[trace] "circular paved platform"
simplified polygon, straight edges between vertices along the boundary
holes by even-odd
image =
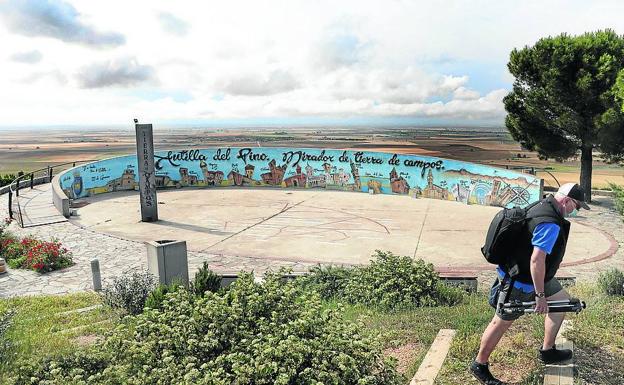
[[[492,217],[500,208],[429,199],[414,199],[407,196],[375,195],[357,193],[307,190],[303,191],[275,189],[185,189],[158,191],[160,221],[155,223],[140,223],[139,197],[137,192],[106,194],[81,200],[85,204],[70,221],[80,227],[126,239],[140,241],[168,239],[186,240],[189,250],[197,252],[265,259],[308,262],[356,264],[367,263],[375,249],[422,258],[432,263],[440,270],[470,270],[491,269],[480,253],[486,230]],[[582,217],[572,220],[571,234],[565,258],[566,264],[576,265],[608,255],[611,244],[608,235],[593,227],[584,224]]]
[[[136,192],[101,195],[84,201],[78,216],[69,221],[21,229],[14,221],[8,229],[18,236],[32,235],[40,239],[57,239],[72,252],[75,265],[68,268],[44,274],[9,268],[7,273],[0,276],[0,297],[41,294],[58,294],[91,289],[90,259],[99,258],[104,285],[121,273],[146,269],[146,250],[142,240],[169,239],[186,239],[189,243],[189,271],[192,276],[205,261],[217,273],[252,271],[258,274],[284,267],[303,272],[317,263],[366,263],[374,249],[391,250],[396,253],[422,257],[434,263],[441,272],[477,275],[481,283],[488,285],[493,273],[493,266],[484,263],[479,251],[489,219],[498,208],[462,205],[458,203],[424,199],[416,200],[409,197],[321,191],[195,189],[159,191],[161,222],[150,224],[139,222],[138,196]],[[596,197],[591,211],[583,212],[584,216],[572,220],[572,235],[560,274],[574,276],[582,280],[594,280],[600,272],[610,268],[624,269],[624,224],[611,198]],[[41,210],[48,212],[52,205],[50,185],[46,184],[28,193],[41,204],[25,206],[30,217],[41,217]],[[8,216],[6,194],[0,196],[0,219]]]

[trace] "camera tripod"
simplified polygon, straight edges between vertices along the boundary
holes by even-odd
[[[586,303],[576,298],[572,298],[568,300],[558,300],[548,301],[548,311],[553,313],[570,312],[578,313],[582,310],[586,308]],[[536,301],[524,302],[515,300],[507,303],[502,304],[502,312],[505,314],[525,314],[534,313],[535,311]]]

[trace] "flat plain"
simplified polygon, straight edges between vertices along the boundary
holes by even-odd
[[[154,129],[155,150],[176,150],[234,146],[245,147],[288,147],[325,148],[372,151],[431,156],[523,170],[534,168],[537,175],[545,180],[545,186],[557,186],[555,179],[561,183],[578,181],[580,170],[580,159],[574,159],[564,162],[539,159],[536,153],[524,149],[512,139],[503,128],[484,128],[400,127],[390,128],[346,127],[308,128],[304,127],[272,128],[198,128]],[[16,173],[20,171],[29,172],[58,163],[101,159],[134,153],[136,149],[133,127],[125,129],[78,129],[0,130],[0,174]],[[624,185],[624,168],[607,164],[599,160],[599,154],[595,154],[594,168],[592,185],[596,188],[606,188],[609,182]]]

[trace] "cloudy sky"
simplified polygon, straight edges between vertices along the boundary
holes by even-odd
[[[609,27],[624,34],[624,1],[475,0],[467,1],[345,0],[224,1],[116,0],[0,0],[0,90],[0,126],[63,125],[128,125],[134,117],[161,125],[242,125],[411,124],[495,125],[503,123],[504,113],[501,100],[514,81],[505,68],[511,48],[533,44],[538,38],[565,32],[575,34]]]

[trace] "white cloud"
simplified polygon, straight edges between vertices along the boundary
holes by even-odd
[[[18,52],[12,55],[11,55],[10,59],[15,62],[25,63],[30,64],[39,63],[42,59],[42,54],[37,49],[32,51],[22,52]]]
[[[382,103],[387,102],[401,104],[408,104],[416,102],[423,102],[435,97],[445,97],[468,81],[468,77],[464,76],[457,77],[448,75],[428,74],[414,67],[409,67],[401,70],[355,69],[351,70],[345,69],[323,76],[320,85],[324,88],[336,99],[366,99]],[[319,93],[324,91],[320,88]]]
[[[370,54],[371,43],[363,41],[356,35],[347,31],[327,31],[319,42],[318,41],[312,50],[312,60],[321,70],[330,71],[353,66],[366,61],[367,59],[367,54]]]
[[[462,86],[457,88],[453,91],[453,98],[457,100],[472,100],[477,99],[481,96],[480,95],[477,91],[472,90]]]
[[[118,46],[125,42],[124,36],[118,33],[110,32],[101,32],[80,20],[80,15],[72,5],[60,0],[9,0],[0,5],[0,15],[4,20],[11,31],[25,36],[34,37],[41,36],[59,39],[66,42],[79,43],[95,47]]]
[[[155,70],[150,66],[139,64],[136,58],[125,57],[103,62],[94,63],[86,66],[81,69],[76,76],[80,86],[83,88],[97,88],[117,86],[126,87],[147,83],[154,82],[155,78]]]
[[[501,100],[512,80],[504,67],[511,49],[534,43],[538,38],[563,32],[574,34],[609,27],[624,33],[624,4],[614,0],[594,2],[556,0],[549,2],[530,0],[521,3],[489,0],[434,2],[408,2],[397,0],[321,0],[204,2],[157,0],[122,1],[62,0],[9,0],[0,6],[5,28],[0,28],[5,56],[0,58],[4,76],[0,78],[0,88],[12,91],[0,94],[0,125],[85,123],[126,124],[137,114],[143,120],[179,120],[272,117],[363,117],[396,116],[488,120],[502,124],[504,113]],[[37,51],[41,56],[35,71],[10,55]],[[495,77],[500,80],[491,84],[484,81]]]
[[[48,71],[40,71],[31,73],[20,80],[22,83],[29,84],[36,83],[42,81],[54,82],[57,84],[51,83],[54,86],[65,86],[68,82],[67,76],[64,75],[61,71],[57,70],[52,70]]]
[[[182,37],[188,34],[190,27],[188,23],[172,14],[168,12],[161,12],[158,14],[158,18],[161,24],[162,28],[166,31],[178,36]]]
[[[266,74],[256,73],[236,74],[229,78],[219,79],[217,83],[217,88],[221,91],[233,95],[260,96],[264,96],[273,95],[286,92],[291,91],[297,88],[299,84],[292,74],[284,70],[276,70]]]

